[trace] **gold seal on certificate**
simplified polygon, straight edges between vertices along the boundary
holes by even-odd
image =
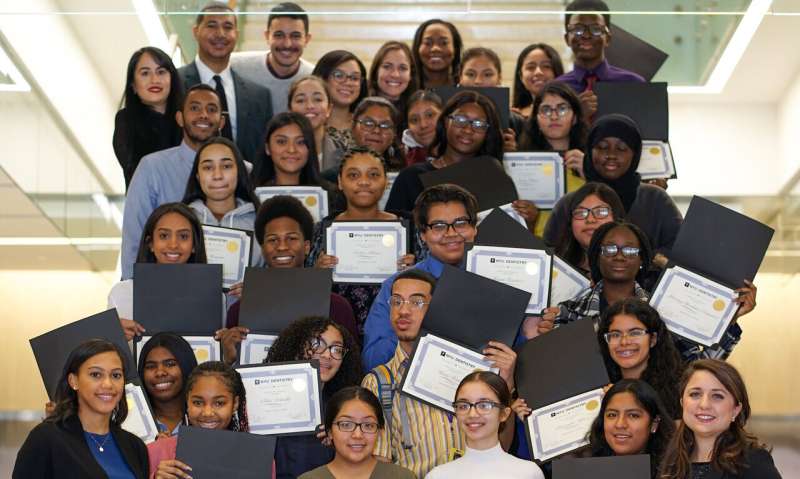
[[[406,229],[400,221],[382,221],[364,222],[334,221],[326,230],[326,253],[338,257],[338,262],[333,272],[333,281],[338,282],[361,283],[380,283],[396,272],[398,259],[406,253]]]
[[[255,189],[255,192],[261,202],[278,195],[286,195],[293,196],[299,200],[310,212],[315,222],[319,222],[328,215],[328,200],[327,191],[320,187],[308,186],[277,186],[275,187],[259,187]]]
[[[243,281],[245,270],[250,264],[252,248],[252,232],[231,228],[202,225],[208,264],[221,264],[223,268],[222,279],[223,288],[229,288],[234,284]]]
[[[675,177],[676,172],[671,150],[669,144],[665,142],[646,140],[642,142],[642,152],[639,165],[637,171],[640,175],[642,179],[666,179]]]
[[[588,444],[587,434],[591,425],[598,413],[598,409],[603,396],[603,389],[599,388],[558,402],[535,410],[531,414],[526,420],[530,434],[532,455],[536,460],[543,461],[579,448]]]
[[[182,336],[189,344],[192,348],[198,364],[209,361],[219,361],[221,358],[221,352],[220,343],[211,336],[192,336],[186,335]],[[134,346],[136,360],[138,361],[144,346],[151,338],[151,336],[142,336],[137,339]]]
[[[148,443],[155,441],[159,431],[158,430],[143,389],[141,385],[134,383],[127,383],[125,386],[125,398],[128,408],[128,414],[122,425],[122,428],[140,438],[143,442]]]
[[[566,179],[563,160],[558,153],[550,152],[516,152],[504,154],[503,163],[506,172],[512,179],[517,189],[520,199],[528,200],[534,203],[539,209],[551,209],[555,204],[566,192]]]

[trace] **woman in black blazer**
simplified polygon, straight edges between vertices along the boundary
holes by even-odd
[[[13,479],[77,478],[86,479],[143,479],[147,477],[148,459],[146,446],[139,438],[120,428],[128,413],[124,389],[125,375],[123,355],[116,345],[106,340],[94,339],[81,344],[70,354],[55,393],[55,409],[44,421],[32,430],[18,453],[12,476]]]

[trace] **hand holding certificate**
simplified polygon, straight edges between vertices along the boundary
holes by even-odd
[[[207,225],[202,225],[208,264],[221,264],[223,268],[222,276],[224,288],[229,288],[233,285],[243,281],[246,268],[250,265],[250,260],[252,252],[252,232],[230,228],[226,228]]]
[[[299,200],[311,213],[315,223],[328,216],[329,209],[327,192],[322,187],[304,186],[300,186],[282,187],[259,187],[255,189],[255,192],[261,202],[278,195],[284,195],[293,196]]]
[[[328,254],[339,258],[333,273],[333,280],[337,282],[366,283],[380,283],[397,271],[397,260],[407,252],[406,237],[406,229],[401,222],[391,221],[356,222],[343,222],[335,221],[326,229],[326,250]]]
[[[559,153],[549,152],[516,152],[504,154],[503,163],[505,170],[512,179],[516,187],[520,199],[531,201],[540,209],[551,209],[566,192],[566,178],[563,161]]]
[[[531,314],[539,314],[547,306],[550,286],[551,258],[545,250],[535,250],[511,248],[501,248],[486,246],[475,246],[467,254],[466,270],[482,276],[531,293],[526,313]]]

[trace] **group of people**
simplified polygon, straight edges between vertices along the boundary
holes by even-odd
[[[510,126],[504,129],[495,103],[473,90],[460,91],[444,102],[434,89],[445,86],[497,87],[502,83],[501,61],[494,51],[478,46],[465,49],[457,27],[438,18],[421,23],[410,46],[399,40],[382,44],[368,70],[355,54],[340,49],[326,53],[314,64],[301,57],[311,37],[308,15],[295,3],[281,3],[271,10],[265,29],[267,52],[234,53],[238,35],[236,14],[227,4],[214,2],[203,8],[193,27],[198,53],[193,62],[177,70],[168,55],[153,46],[140,49],[130,58],[122,109],[116,115],[113,144],[126,181],[120,280],[107,297],[128,339],[148,333],[133,314],[134,263],[182,264],[207,262],[203,224],[252,231],[257,242],[249,266],[272,268],[335,268],[339,258],[326,252],[325,229],[337,221],[401,220],[410,228],[408,252],[397,258],[397,272],[381,284],[333,284],[329,317],[300,317],[279,334],[264,363],[318,360],[325,420],[316,435],[278,436],[273,462],[263,475],[281,478],[549,478],[550,462],[533,462],[524,423],[531,410],[515,388],[516,351],[523,343],[573,321],[592,320],[611,381],[587,437],[590,445],[577,456],[650,455],[652,477],[675,479],[711,478],[780,478],[766,446],[744,429],[751,409],[743,379],[725,360],[742,336],[739,318],[756,308],[756,286],[744,279],[737,292],[738,311],[719,344],[708,348],[672,333],[647,302],[681,226],[682,216],[666,191],[666,181],[643,182],[637,172],[643,143],[638,124],[622,114],[598,117],[594,82],[644,82],[637,74],[609,65],[604,52],[611,40],[609,8],[600,0],[576,0],[566,7],[564,39],[574,53],[574,69],[568,73],[554,47],[536,42],[521,50],[514,75]],[[478,201],[471,191],[449,183],[425,188],[420,176],[476,157],[499,164],[505,152],[556,151],[563,157],[568,193],[549,211],[521,198],[511,204],[531,232],[592,283],[573,299],[523,318],[514,345],[490,340],[482,353],[497,372],[471,372],[457,386],[450,413],[398,392],[444,266],[462,267],[466,249],[478,234]],[[120,427],[127,414],[123,352],[108,340],[92,339],[71,352],[45,420],[31,432],[18,454],[13,477],[190,478],[193,468],[175,457],[182,426],[249,432],[245,389],[236,368],[238,347],[251,331],[238,324],[242,282],[227,289],[218,331],[223,360],[199,363],[186,339],[171,331],[153,334],[138,356],[138,373],[161,434],[149,445]],[[330,215],[317,222],[299,199],[282,194],[260,202],[254,190],[261,186],[319,186],[329,194]],[[391,172],[397,172],[384,209],[380,206]]]

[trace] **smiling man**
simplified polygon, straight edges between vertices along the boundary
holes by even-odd
[[[272,104],[275,114],[288,111],[288,91],[292,83],[297,79],[311,75],[315,65],[301,58],[310,38],[308,17],[300,6],[291,2],[285,2],[277,5],[271,10],[264,35],[269,48],[266,52],[250,52],[233,55],[232,62],[234,70],[249,80],[269,89],[272,97]]]

